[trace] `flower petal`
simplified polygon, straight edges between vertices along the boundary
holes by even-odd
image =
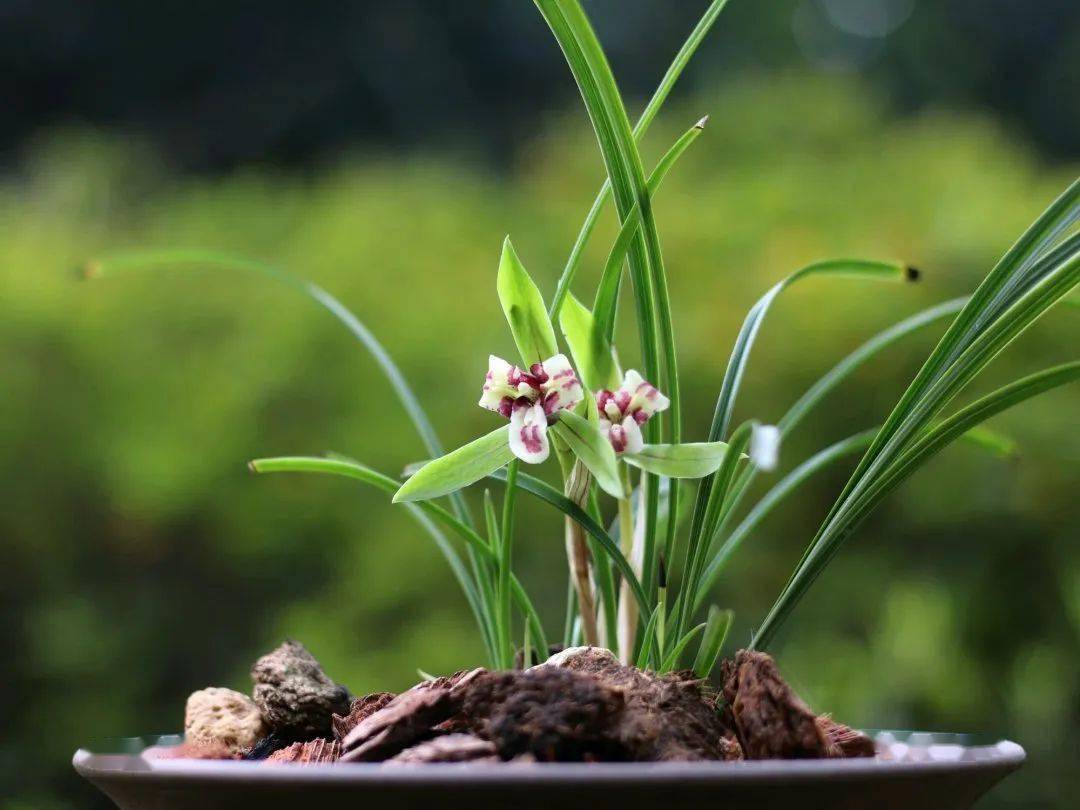
[[[622,429],[625,440],[625,446],[623,452],[632,453],[638,453],[642,451],[644,444],[642,433],[639,424],[633,416],[628,415],[621,424]]]
[[[511,382],[511,378],[514,374],[514,367],[506,361],[492,354],[489,358],[489,366],[483,387],[479,405],[489,410],[505,413],[506,407],[504,400],[508,397],[512,399],[518,397],[516,385]]]
[[[553,414],[559,410],[574,408],[583,398],[583,390],[575,372],[566,356],[562,354],[557,354],[546,360],[540,365],[547,378],[541,385],[541,399],[546,414]]]
[[[547,418],[542,404],[520,401],[514,405],[510,418],[510,428],[509,441],[511,452],[525,463],[536,464],[546,461],[550,450],[547,435]]]
[[[779,428],[771,425],[756,425],[752,431],[749,449],[749,454],[751,461],[755,466],[764,471],[773,471],[777,465],[781,438]]]
[[[623,410],[625,414],[643,413],[644,417],[638,417],[639,423],[645,421],[655,413],[667,409],[670,404],[669,399],[658,390],[654,385],[647,381],[635,370],[630,369],[626,372],[619,392],[617,398],[621,400],[625,397],[629,400]]]

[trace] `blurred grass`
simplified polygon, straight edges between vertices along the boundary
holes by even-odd
[[[404,688],[421,668],[435,673],[469,665],[482,654],[462,597],[429,541],[381,496],[345,482],[321,478],[252,478],[243,463],[253,456],[339,449],[392,474],[424,452],[373,363],[335,322],[295,294],[252,277],[202,270],[143,273],[78,284],[73,269],[105,250],[146,247],[206,247],[266,259],[312,279],[348,303],[390,349],[429,409],[446,446],[455,446],[491,427],[491,417],[474,404],[489,353],[514,354],[493,289],[499,246],[509,232],[526,266],[549,295],[602,171],[586,123],[575,113],[523,142],[514,171],[498,177],[456,155],[356,154],[305,176],[255,168],[213,180],[177,176],[132,141],[89,131],[56,131],[0,187],[0,474],[6,497],[0,516],[0,599],[5,615],[0,780],[15,806],[91,806],[94,794],[69,772],[70,752],[89,737],[175,730],[187,692],[212,683],[246,689],[248,663],[286,634],[300,638],[354,691]],[[779,77],[747,81],[666,110],[645,144],[653,160],[690,122],[711,113],[708,130],[665,182],[656,206],[671,283],[691,439],[704,435],[733,337],[747,308],[769,284],[807,261],[841,254],[906,259],[926,272],[917,289],[810,283],[779,303],[762,330],[736,417],[776,418],[821,372],[872,332],[924,306],[970,289],[1033,217],[1076,175],[1076,166],[1050,166],[988,119],[935,112],[896,120],[858,84]],[[994,800],[1051,807],[1075,792],[1080,712],[1080,550],[1076,545],[1080,391],[1066,390],[1035,401],[993,423],[1019,441],[1020,458],[1007,464],[961,446],[947,452],[891,499],[811,592],[776,647],[782,666],[813,705],[853,724],[971,731],[1010,736],[1026,745],[1033,760]],[[742,644],[782,584],[844,478],[838,469],[821,477],[767,524],[736,558],[716,598],[737,612],[733,640]],[[822,445],[880,421],[934,338],[926,333],[865,369],[808,421],[784,451],[788,467]],[[558,518],[525,500],[516,557],[553,633],[561,625],[565,565]],[[997,363],[986,384],[1074,357],[1080,314],[1061,308]],[[586,259],[578,290],[596,280],[615,230],[610,211]],[[636,340],[622,340],[624,360],[631,364]]]

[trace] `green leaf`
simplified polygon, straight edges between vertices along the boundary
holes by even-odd
[[[1016,440],[1009,436],[982,426],[969,430],[963,434],[962,438],[972,444],[1001,459],[1008,459],[1017,455],[1018,447]]]
[[[575,365],[588,391],[618,388],[621,380],[613,346],[595,326],[592,312],[572,294],[567,297],[559,318],[559,323],[574,360]]]
[[[665,444],[645,445],[639,453],[624,453],[623,458],[627,463],[651,473],[671,478],[701,478],[714,472],[719,468],[728,447],[727,443],[718,441],[703,443]]]
[[[729,610],[721,610],[715,606],[711,606],[709,611],[703,637],[693,667],[694,674],[700,678],[707,678],[714,667],[725,642],[733,620],[733,613]]]
[[[394,503],[427,500],[456,491],[489,475],[494,471],[504,466],[514,457],[509,445],[509,426],[505,425],[494,431],[424,465],[398,489],[393,499]]]
[[[519,473],[516,482],[518,487],[549,503],[580,524],[585,531],[595,539],[630,587],[642,616],[652,615],[652,607],[647,600],[640,581],[629,562],[616,543],[600,524],[579,506],[549,484],[525,473]],[[490,475],[496,480],[506,481],[506,470],[498,470]]]
[[[381,343],[360,319],[339,300],[318,285],[271,265],[249,259],[211,251],[189,250],[132,251],[109,256],[87,263],[84,274],[87,279],[94,279],[120,271],[138,270],[159,267],[169,268],[189,265],[218,267],[226,270],[253,273],[271,279],[303,294],[328,312],[357,339],[377,363],[390,384],[413,424],[428,454],[433,458],[444,454],[444,449],[424,409],[399,368]],[[462,521],[471,526],[472,522],[465,500],[456,493],[450,497],[455,513]]]
[[[542,295],[518,258],[508,236],[504,242],[497,277],[497,289],[502,307],[525,367],[545,360],[558,353],[556,337],[546,311]]]
[[[666,656],[661,669],[666,672],[676,668],[681,657],[686,648],[695,637],[705,629],[707,623],[700,623],[686,633]]]
[[[595,327],[607,342],[614,342],[615,319],[623,264],[631,243],[642,221],[640,204],[636,204],[623,221],[618,234],[612,246],[598,285],[594,301]],[[656,165],[646,184],[650,197],[655,194],[669,170],[693,141],[700,137],[708,117],[700,120],[678,139]]]
[[[673,88],[682,72],[729,0],[713,0],[680,48],[633,129],[632,135],[638,142],[643,137]],[[605,179],[585,219],[558,283],[549,312],[553,321],[560,312],[566,295],[580,265],[584,250],[593,231],[600,213],[611,194],[611,179]]]
[[[731,557],[743,541],[777,505],[816,472],[840,459],[865,450],[869,446],[877,432],[878,428],[872,428],[849,437],[825,448],[812,456],[791,471],[758,500],[746,516],[728,536],[712,558],[701,576],[694,605],[695,610],[701,605]]]
[[[432,518],[441,519],[444,524],[456,530],[460,528],[467,543],[471,529],[440,507],[430,504],[405,504],[406,508],[414,519],[427,531],[446,560],[465,595],[479,627],[490,660],[496,664],[498,660],[491,631],[492,617],[479,588],[458,554]],[[295,472],[337,475],[360,481],[388,493],[394,493],[398,483],[392,478],[345,456],[336,455],[332,458],[306,457],[282,457],[258,459],[249,462],[249,468],[254,472],[262,474],[268,473]]]
[[[564,410],[559,413],[559,420],[550,428],[564,440],[573,452],[589,470],[600,487],[612,497],[621,498],[625,496],[623,485],[620,479],[616,454],[608,438],[601,431],[598,425],[571,411]]]
[[[432,523],[432,518],[457,534],[485,564],[497,565],[496,553],[478,533],[440,505],[429,502],[403,504],[408,511],[428,529],[451,566],[466,592],[467,596],[471,593],[470,604],[475,600],[478,623],[484,628],[486,623],[481,620],[482,601],[464,566],[453,549]],[[332,458],[310,457],[282,457],[258,459],[249,463],[250,470],[259,473],[296,472],[336,475],[361,481],[390,494],[397,490],[399,483],[396,479],[374,470],[347,456],[336,454]],[[511,574],[511,586],[515,601],[528,619],[533,637],[540,640],[542,647],[547,648],[546,637],[537,612],[517,577]],[[492,645],[489,649],[493,662],[497,659]]]
[[[872,475],[856,472],[851,485],[841,497],[812,540],[798,566],[753,638],[752,647],[760,649],[772,639],[779,627],[854,530],[883,498],[940,449],[990,417],[1029,398],[1080,378],[1080,360],[1045,370],[1014,382],[976,401],[934,427],[899,445],[891,460]],[[1010,335],[1014,337],[1063,294],[1059,273],[1074,284],[1080,280],[1080,264],[1074,260],[1062,262],[1056,271],[1030,290],[1009,310],[973,341],[970,348],[958,358],[957,365],[983,343],[1007,343]],[[945,374],[913,402],[930,411],[929,400],[941,381],[952,382],[950,374]],[[961,371],[973,376],[974,372],[966,368],[952,373],[960,376]]]
[[[647,669],[655,645],[656,633],[656,627],[661,614],[660,610],[655,610],[646,625],[642,637],[642,643],[638,653],[635,659],[635,666],[640,669]]]

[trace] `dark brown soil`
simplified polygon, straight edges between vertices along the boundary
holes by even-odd
[[[325,720],[333,735],[287,745],[256,745],[274,763],[384,762],[407,766],[438,762],[577,761],[681,761],[874,756],[874,743],[868,737],[824,715],[816,715],[783,680],[772,658],[760,652],[742,651],[722,663],[719,692],[688,672],[659,675],[620,664],[609,651],[596,648],[575,648],[558,653],[542,665],[511,671],[470,670],[426,681],[397,696],[382,691],[353,700],[346,714],[334,714]],[[179,755],[211,757],[221,754],[208,748]]]

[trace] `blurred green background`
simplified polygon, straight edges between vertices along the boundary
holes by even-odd
[[[341,298],[374,330],[413,383],[448,447],[490,429],[493,417],[475,406],[488,353],[514,354],[493,288],[504,233],[549,296],[602,173],[594,140],[545,30],[521,3],[402,5],[398,31],[414,31],[425,70],[452,74],[474,93],[475,118],[448,113],[438,98],[388,92],[378,118],[350,105],[334,129],[329,114],[289,117],[291,137],[259,144],[260,119],[187,121],[207,143],[174,134],[184,88],[156,79],[148,44],[138,49],[155,92],[135,92],[112,42],[88,25],[70,35],[97,59],[42,55],[35,82],[20,85],[28,103],[3,118],[4,172],[0,185],[0,473],[0,635],[1,807],[105,807],[69,768],[70,753],[88,738],[178,730],[187,693],[212,683],[246,690],[250,661],[286,636],[299,638],[354,692],[408,687],[420,668],[437,673],[474,664],[483,655],[463,598],[429,539],[382,495],[327,477],[251,477],[244,463],[254,456],[341,450],[392,474],[424,452],[374,363],[334,320],[291,291],[258,278],[200,269],[133,273],[82,283],[72,270],[93,256],[129,247],[211,248],[271,261],[314,280]],[[747,309],[774,280],[809,261],[841,254],[905,259],[925,270],[917,288],[816,280],[778,302],[755,349],[736,417],[777,418],[813,380],[869,335],[917,309],[971,290],[1016,236],[1079,171],[1074,65],[1050,44],[1080,29],[1076,8],[1051,2],[1030,4],[1031,26],[962,27],[970,3],[879,2],[893,14],[866,56],[838,23],[832,40],[806,37],[812,25],[843,20],[844,2],[734,3],[643,145],[650,162],[701,114],[712,114],[707,130],[666,180],[656,205],[672,289],[691,437],[704,435],[732,340]],[[1031,758],[984,806],[1065,807],[1080,788],[1080,512],[1080,389],[1055,391],[993,421],[1020,444],[1018,457],[1002,462],[962,444],[949,449],[891,498],[852,541],[787,624],[774,652],[810,704],[856,726],[974,731],[1021,741]],[[840,467],[818,476],[744,547],[715,595],[738,616],[731,644],[746,642],[845,479]],[[784,449],[785,468],[826,444],[882,420],[941,330],[928,330],[883,355],[819,408]],[[658,3],[589,3],[636,109],[703,4],[686,4],[652,34]],[[524,500],[517,565],[554,634],[561,625],[566,566],[558,517]],[[1075,357],[1080,310],[1060,307],[993,364],[975,390]],[[615,229],[610,211],[589,252],[578,291],[595,282]],[[177,36],[224,38],[214,9],[197,8]],[[355,4],[347,19],[379,48],[372,26],[386,6]],[[114,56],[116,86],[62,82],[81,68],[107,72]],[[513,63],[526,87],[551,74],[554,90],[514,96]],[[950,24],[965,32],[949,60],[934,50]],[[281,69],[300,83],[305,51],[286,50]],[[290,21],[269,3],[257,42]],[[424,137],[403,140],[392,122],[420,119]],[[486,14],[495,20],[474,39],[455,33]],[[304,23],[353,29],[325,9]],[[1038,91],[1065,77],[1049,113]],[[424,31],[448,32],[440,48],[424,48]],[[472,83],[478,63],[501,78]],[[215,152],[215,135],[245,148]],[[111,98],[123,116],[91,102]],[[355,71],[378,83],[362,59]],[[915,72],[911,54],[930,54]]]

